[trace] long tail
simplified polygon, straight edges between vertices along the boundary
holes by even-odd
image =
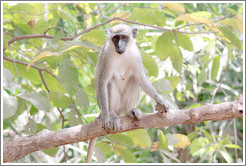
[[[92,159],[93,152],[95,148],[97,138],[96,137],[92,139],[91,139],[89,143],[89,147],[88,148],[86,161],[87,163],[91,163]]]

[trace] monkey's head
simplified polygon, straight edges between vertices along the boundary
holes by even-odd
[[[118,24],[112,27],[108,30],[106,30],[106,35],[108,36],[109,40],[111,40],[115,47],[115,51],[120,54],[124,53],[126,51],[127,45],[129,41],[136,38],[137,33],[137,29],[131,27],[125,24]]]

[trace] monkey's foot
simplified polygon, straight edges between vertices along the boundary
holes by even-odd
[[[104,120],[102,120],[102,125],[103,129],[107,131],[108,133],[111,132],[115,132],[120,131],[120,120],[116,114],[115,113],[111,113],[109,117],[110,118],[108,118]]]
[[[156,110],[166,112],[169,110],[169,106],[166,101],[161,98],[160,98],[156,100],[157,104],[156,107],[158,107],[158,105],[162,106],[159,108],[156,108]]]
[[[142,115],[141,109],[140,111],[138,108],[135,108],[133,109],[126,114],[128,116],[134,119],[139,120],[141,119]]]

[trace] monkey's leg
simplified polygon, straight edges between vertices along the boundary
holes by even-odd
[[[119,108],[121,107],[120,94],[119,90],[115,82],[112,80],[110,84],[108,86],[108,93],[109,111],[109,121],[106,127],[106,129],[108,132],[113,131],[119,131],[120,129],[120,120],[117,115],[119,114]]]

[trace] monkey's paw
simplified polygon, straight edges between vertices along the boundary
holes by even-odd
[[[141,119],[142,115],[141,109],[140,111],[138,108],[134,108],[126,114],[128,116],[134,119],[139,120]]]
[[[107,131],[108,133],[111,132],[115,132],[120,131],[120,120],[116,114],[115,113],[111,113],[109,117],[103,120],[102,121],[102,125],[103,129]]]
[[[156,101],[156,103],[157,101],[156,110],[160,111],[161,109],[163,112],[163,109],[165,113],[166,112],[169,110],[169,106],[165,100],[161,99],[160,99]],[[158,107],[159,104],[161,107]]]

